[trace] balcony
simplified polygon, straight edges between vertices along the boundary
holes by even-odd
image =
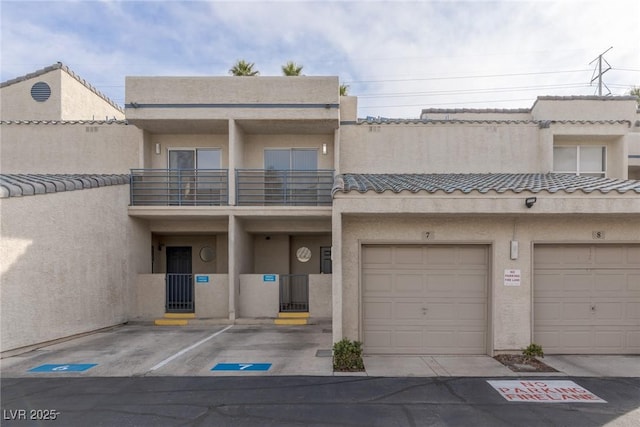
[[[334,170],[274,170],[252,169],[237,169],[236,174],[236,205],[241,206],[332,206],[331,190],[333,185],[334,175]]]
[[[198,169],[194,170],[172,169],[132,169],[130,179],[130,206],[221,206],[228,205],[228,169]]]

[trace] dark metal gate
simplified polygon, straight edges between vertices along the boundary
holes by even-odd
[[[183,313],[190,313],[194,312],[194,296],[193,274],[166,274],[166,312]]]
[[[309,298],[308,275],[304,274],[297,275],[280,275],[280,312],[309,312]]]
[[[166,301],[166,312],[181,313],[190,313],[194,312],[194,288],[192,270],[192,251],[191,247],[167,247]]]

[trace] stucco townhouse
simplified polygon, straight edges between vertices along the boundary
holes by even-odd
[[[529,109],[424,109],[418,119],[357,118],[357,97],[340,96],[338,77],[127,77],[125,106],[118,106],[61,63],[1,84],[0,207],[1,211],[0,270],[2,352],[131,321],[173,322],[176,315],[232,323],[242,319],[268,319],[285,324],[331,318],[334,342],[344,337],[362,341],[368,354],[489,354],[518,350],[535,341],[549,354],[640,354],[640,172],[640,116],[635,97],[539,97]]]

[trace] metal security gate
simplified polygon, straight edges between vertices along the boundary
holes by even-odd
[[[194,301],[193,274],[166,274],[166,312],[181,313],[190,313],[194,312]]]
[[[309,298],[308,275],[304,274],[298,275],[280,275],[280,312],[309,312]]]
[[[167,247],[166,301],[166,312],[181,313],[190,313],[194,312],[194,290],[192,270],[192,247]]]

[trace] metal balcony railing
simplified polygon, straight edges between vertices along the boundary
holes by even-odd
[[[132,169],[130,179],[130,206],[220,206],[228,204],[228,169],[199,169],[195,170],[173,169]]]
[[[236,169],[236,204],[242,206],[330,206],[332,202],[331,190],[333,185],[334,175],[334,170],[274,170],[252,169]]]

